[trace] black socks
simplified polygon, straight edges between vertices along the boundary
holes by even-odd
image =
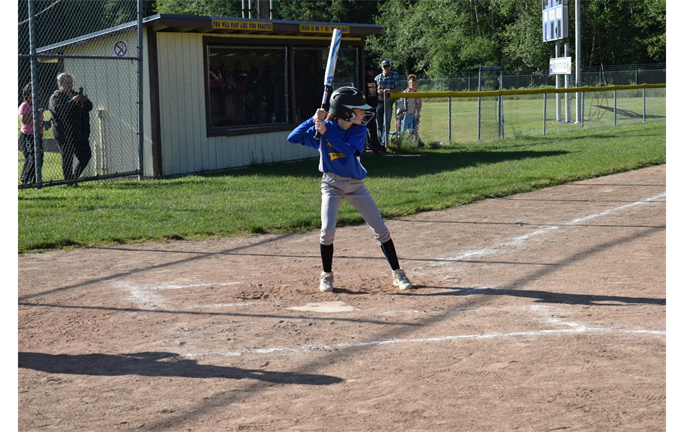
[[[386,242],[381,244],[380,246],[390,265],[393,270],[398,270],[400,267],[395,247],[391,239]],[[333,244],[327,245],[320,244],[320,249],[323,268],[323,272],[331,272],[332,270],[333,255],[334,249]]]
[[[331,272],[332,270],[333,253],[334,249],[333,244],[327,245],[320,244],[321,260],[322,258],[323,270],[325,272]]]
[[[398,259],[394,245],[392,239],[391,239],[386,242],[380,244],[381,248],[389,263],[393,271],[394,270],[398,270],[400,267]]]

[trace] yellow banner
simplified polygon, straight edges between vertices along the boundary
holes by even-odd
[[[335,28],[341,30],[343,34],[350,34],[350,27],[348,26],[327,25],[309,24],[300,24],[299,26],[300,32],[305,33],[328,33],[332,34]]]
[[[218,20],[212,20],[212,28],[216,29],[239,30],[262,31],[273,31],[273,23],[257,22],[232,21]]]

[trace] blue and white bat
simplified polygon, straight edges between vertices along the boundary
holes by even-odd
[[[340,29],[334,29],[333,31],[331,43],[326,67],[324,81],[324,89],[321,107],[327,112],[330,107],[330,99],[332,92],[332,84],[338,56],[341,44],[342,32]],[[315,138],[319,138],[320,134],[316,131]]]

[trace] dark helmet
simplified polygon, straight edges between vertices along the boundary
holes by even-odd
[[[372,110],[372,107],[366,103],[364,95],[362,91],[353,87],[340,87],[332,93],[329,113],[340,119],[347,121],[352,121],[356,116],[353,109]]]

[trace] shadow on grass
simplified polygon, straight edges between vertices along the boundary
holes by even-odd
[[[494,164],[508,161],[562,156],[569,153],[568,151],[507,151],[503,146],[500,151],[469,151],[462,148],[436,152],[427,151],[422,153],[412,153],[410,157],[397,157],[397,155],[377,155],[363,154],[362,163],[373,178],[412,178],[487,164]],[[321,174],[317,169],[317,162],[312,160],[294,163],[282,164],[202,175],[197,176],[210,178],[220,176],[235,177],[261,175],[268,176],[299,177],[319,178]]]

